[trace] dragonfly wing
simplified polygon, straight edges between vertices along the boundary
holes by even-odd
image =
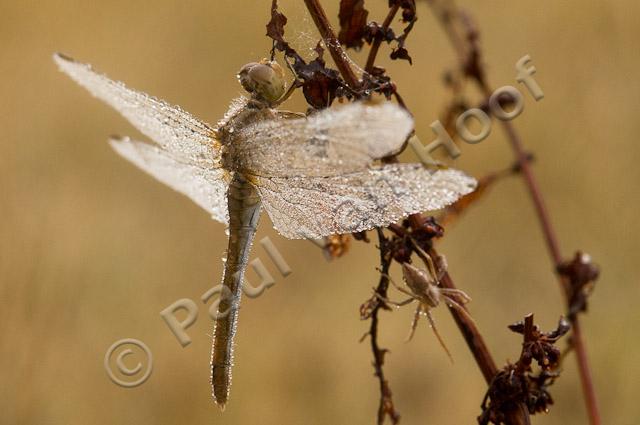
[[[109,142],[116,152],[158,180],[188,197],[198,205],[210,213],[212,218],[224,224],[228,224],[227,194],[228,182],[227,172],[220,168],[205,168],[179,162],[165,151],[154,145],[125,138],[112,137]]]
[[[375,160],[396,153],[400,150],[413,128],[413,120],[409,114],[398,106],[389,102],[373,105],[358,102],[343,106],[323,110],[308,117],[293,118],[281,114],[280,118],[251,123],[237,130],[240,134],[233,146],[240,170],[248,174],[271,177],[332,176],[355,172],[364,169]]]
[[[61,70],[96,97],[110,105],[119,112],[133,125],[144,134],[149,137],[181,161],[212,167],[218,165],[220,154],[220,144],[214,138],[214,130],[207,124],[200,121],[178,107],[170,105],[163,101],[142,93],[127,88],[123,83],[111,80],[107,77],[94,71],[90,65],[80,63],[60,54],[54,54],[54,60]]]
[[[333,234],[352,233],[390,224],[414,213],[440,209],[474,190],[476,183],[474,179],[457,170],[452,169],[431,171],[418,164],[393,164],[344,175],[327,177],[257,178],[256,185],[264,206],[277,230],[284,236],[290,238],[318,238]]]

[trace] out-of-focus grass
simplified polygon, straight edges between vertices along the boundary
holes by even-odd
[[[130,423],[371,423],[378,398],[368,345],[357,342],[368,325],[358,320],[358,308],[377,279],[375,246],[356,243],[347,257],[328,264],[313,244],[277,237],[265,215],[258,238],[269,235],[294,270],[259,299],[246,300],[241,314],[232,399],[223,416],[209,399],[208,368],[211,324],[198,297],[221,279],[224,227],[210,220],[198,208],[117,157],[104,142],[111,133],[138,135],[124,120],[57,72],[49,56],[58,49],[90,63],[135,87],[178,104],[207,121],[215,122],[239,90],[234,74],[242,64],[266,56],[271,43],[263,36],[270,2],[161,1],[148,3],[49,0],[41,2],[2,2],[0,10],[0,126],[0,324],[3,336],[0,345],[0,409],[3,423],[91,424]],[[538,160],[535,166],[567,256],[579,247],[591,253],[604,269],[584,324],[604,419],[607,424],[632,424],[640,418],[636,329],[639,324],[637,242],[639,227],[637,115],[640,95],[637,2],[482,2],[462,1],[479,20],[492,85],[515,84],[513,64],[522,54],[531,54],[546,98],[537,104],[526,94],[526,109],[515,123]],[[523,183],[516,178],[503,182],[448,233],[441,246],[456,282],[474,298],[471,309],[498,362],[517,358],[520,340],[505,327],[532,311],[543,326],[554,326],[563,305]],[[392,351],[385,365],[403,423],[472,424],[486,386],[445,310],[435,315],[457,362],[452,367],[425,323],[410,344],[403,343],[411,317],[409,308],[382,314],[381,342]],[[430,126],[447,98],[439,77],[455,58],[436,22],[420,3],[420,20],[408,44],[415,66],[383,60],[417,118],[417,130],[425,142],[431,138]],[[102,367],[102,357],[109,344],[125,336],[145,340],[155,355],[155,370],[148,383],[128,391],[109,382]],[[582,424],[586,422],[573,358],[552,390],[557,403],[550,415],[535,419],[538,424]],[[497,126],[491,137],[480,145],[468,146],[453,165],[478,176],[511,163],[511,154]],[[199,322],[188,331],[194,342],[183,350],[158,316],[161,310],[179,298],[193,298],[201,308]],[[286,34],[301,48],[313,47],[317,37],[299,1],[281,2],[291,22]],[[277,275],[264,252],[257,246],[254,253]],[[304,105],[298,96],[286,106],[300,111]],[[384,1],[369,16],[382,20]],[[325,2],[334,17],[337,2]]]

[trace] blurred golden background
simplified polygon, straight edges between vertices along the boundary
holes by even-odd
[[[368,342],[357,343],[370,324],[359,320],[358,309],[376,283],[378,257],[374,245],[355,242],[347,256],[328,263],[314,244],[278,237],[264,214],[257,240],[269,235],[294,272],[283,279],[258,244],[252,257],[261,257],[278,282],[261,297],[244,300],[237,340],[236,364],[231,401],[222,415],[211,401],[208,381],[211,325],[199,296],[220,280],[226,239],[223,227],[196,206],[119,158],[105,142],[109,134],[140,136],[124,119],[58,72],[50,57],[55,50],[64,52],[136,88],[177,104],[209,123],[215,123],[240,91],[234,74],[245,63],[267,56],[271,43],[264,35],[271,1],[220,1],[92,2],[72,0],[0,1],[0,289],[0,422],[9,424],[214,423],[300,424],[373,423],[379,396]],[[531,54],[545,98],[537,103],[525,92],[525,112],[514,122],[537,159],[535,167],[566,257],[583,248],[603,269],[583,325],[605,424],[640,424],[640,397],[638,247],[638,131],[640,4],[633,0],[572,2],[546,0],[525,2],[460,0],[479,22],[491,85],[516,85],[514,64],[522,55]],[[521,339],[505,327],[532,311],[543,328],[552,329],[563,311],[562,298],[523,182],[516,177],[503,181],[449,230],[440,244],[456,283],[474,298],[470,308],[498,363],[518,359]],[[386,371],[403,424],[472,424],[478,414],[486,386],[448,312],[436,309],[436,319],[456,361],[452,367],[424,320],[411,344],[404,344],[413,308],[382,313],[380,342],[392,352],[386,359]],[[430,127],[449,97],[440,77],[456,60],[446,38],[425,4],[419,3],[419,20],[407,43],[415,65],[387,60],[389,49],[383,46],[379,63],[387,67],[416,118],[418,133],[425,142],[432,138]],[[103,368],[103,354],[115,340],[136,337],[151,347],[155,362],[152,377],[140,387],[126,390],[111,383]],[[533,418],[535,424],[583,424],[587,422],[573,356],[551,390],[556,402],[550,414]],[[512,164],[512,154],[497,125],[488,140],[465,148],[462,156],[450,164],[477,177]],[[158,313],[179,298],[192,298],[200,308],[199,321],[187,331],[194,343],[182,349]],[[319,38],[301,1],[283,0],[280,8],[288,16],[287,37],[305,53]],[[387,3],[369,1],[370,19],[383,21]],[[338,0],[323,2],[335,25]],[[299,92],[285,107],[304,110]],[[401,159],[416,161],[409,151]],[[353,56],[362,65],[363,54]]]

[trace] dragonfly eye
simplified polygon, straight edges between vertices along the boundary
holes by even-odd
[[[268,61],[263,59],[260,63],[250,63],[243,66],[238,74],[238,79],[244,89],[251,93],[260,100],[265,100],[271,103],[276,101],[285,93],[285,76],[282,67],[274,61]]]

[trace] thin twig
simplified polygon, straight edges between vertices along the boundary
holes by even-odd
[[[478,39],[475,28],[471,28],[470,19],[463,19],[460,11],[454,6],[452,1],[448,1],[444,7],[438,2],[430,0],[430,5],[439,19],[452,44],[460,57],[460,65],[467,75],[472,78],[481,89],[487,98],[493,93],[484,75],[484,70],[479,58],[480,52],[477,44],[469,41]],[[502,125],[508,140],[513,150],[521,170],[526,186],[534,205],[542,230],[549,253],[554,265],[554,271],[562,262],[562,256],[557,237],[549,216],[539,185],[532,172],[522,140],[512,123],[507,121],[502,121]],[[597,399],[580,325],[578,315],[570,315],[573,338],[573,346],[575,350],[586,404],[591,425],[600,425],[601,423]],[[567,302],[569,302],[570,286],[567,279],[560,277],[560,283]],[[469,65],[472,55],[476,66],[476,72],[469,72]],[[457,23],[462,23],[467,28],[457,29]]]
[[[348,61],[346,54],[339,43],[323,10],[318,0],[305,0],[306,5],[340,73],[349,86],[355,89],[360,85]],[[380,383],[381,398],[378,413],[378,424],[382,424],[387,413],[394,424],[398,423],[399,415],[395,412],[391,398],[391,393],[382,368],[385,351],[380,349],[377,343],[378,310],[385,305],[377,302],[371,313],[371,327],[369,333],[371,340],[375,371]],[[451,308],[450,310],[478,364],[488,385],[497,372],[496,366],[481,335],[472,320]],[[387,248],[384,246],[386,239],[381,229],[377,229],[380,242],[381,268],[383,272],[376,292],[382,297],[386,298],[386,292],[388,288],[388,280],[385,276],[391,261]],[[508,412],[510,425],[525,425],[529,424],[528,413],[522,406],[518,406],[519,411]],[[443,286],[455,289],[453,282],[447,272],[443,278]],[[420,222],[419,215],[414,215],[409,218],[413,222]],[[389,26],[395,14],[390,13],[387,18]],[[399,102],[403,103],[402,99],[398,97]],[[372,59],[371,69],[374,64]]]
[[[449,310],[462,334],[480,369],[487,384],[490,385],[497,374],[498,370],[496,365],[483,338],[476,325],[468,313],[464,314],[448,304]],[[523,403],[519,403],[514,410],[507,412],[509,421],[509,425],[530,425],[529,413],[527,408]],[[457,289],[455,284],[448,271],[446,271],[440,281],[441,287],[452,289]],[[437,258],[438,254],[432,247],[426,252],[433,258]],[[460,307],[466,310],[465,306]]]
[[[371,323],[369,333],[374,360],[375,376],[379,379],[380,393],[380,400],[378,409],[377,420],[378,425],[382,425],[386,416],[388,415],[394,425],[399,423],[400,416],[396,411],[393,403],[391,389],[385,377],[383,367],[386,350],[379,347],[378,342],[378,313],[380,308],[384,308],[384,304],[379,298],[386,299],[389,282],[387,277],[391,261],[390,251],[386,245],[387,241],[382,230],[377,228],[380,246],[380,265],[382,272],[376,292],[378,296],[370,314]],[[343,78],[352,89],[357,90],[360,84],[347,59],[346,54],[339,43],[322,7],[318,0],[305,0],[306,5],[336,65]]]
[[[382,25],[382,34],[374,39],[367,58],[365,69],[366,73],[371,73],[373,69],[378,51],[381,44],[383,40],[384,34],[389,27],[398,11],[400,7],[400,2],[396,2],[389,10],[388,14],[384,21]]]
[[[590,423],[592,425],[600,425],[601,423],[599,408],[591,372],[587,356],[587,352],[582,335],[579,318],[575,315],[571,320],[572,330],[571,338],[572,342],[572,346],[576,353],[577,361],[582,383],[583,391],[586,401]]]
[[[553,226],[541,191],[538,183],[527,160],[527,155],[520,137],[512,123],[508,121],[501,121],[504,131],[517,159],[528,191],[533,203],[545,240],[555,270],[562,262],[561,252],[555,231]],[[573,348],[576,352],[576,357],[590,423],[592,425],[601,425],[599,409],[585,344],[581,332],[580,320],[577,314],[569,316],[572,326],[572,340]],[[559,277],[559,281],[567,302],[569,302],[570,287],[567,279]],[[488,98],[492,92],[486,83],[475,80]]]
[[[469,316],[461,313],[454,308],[448,307],[451,313],[478,365],[487,383],[490,383],[498,370],[486,344],[475,323]],[[440,282],[443,288],[457,289],[448,271],[445,272]],[[433,258],[438,258],[438,253],[432,248],[426,252]]]
[[[357,77],[346,58],[346,54],[342,48],[336,36],[320,3],[319,0],[304,0],[308,10],[317,28],[339,71],[343,78],[352,89],[356,90],[360,84]]]
[[[368,334],[374,359],[374,364],[375,376],[378,378],[380,390],[380,398],[377,416],[377,424],[382,425],[386,416],[389,416],[393,424],[399,423],[400,417],[393,404],[391,389],[385,377],[383,367],[386,349],[381,349],[378,344],[378,311],[385,306],[384,301],[387,297],[387,292],[389,285],[389,270],[392,260],[388,246],[388,240],[384,235],[382,229],[377,229],[378,234],[380,258],[380,279],[373,298],[374,305],[369,315],[371,322]]]
[[[555,232],[539,186],[527,160],[523,144],[517,132],[511,122],[503,121],[503,127],[518,161],[525,183],[534,205],[551,258],[555,266],[554,271],[562,262],[561,253]],[[581,382],[589,419],[591,425],[600,425],[601,421],[598,403],[585,344],[582,334],[579,315],[568,315],[572,326],[572,347],[575,351]],[[570,301],[569,295],[571,290],[568,279],[558,276],[566,300],[568,305]],[[491,96],[487,86],[485,95]]]
[[[534,176],[528,159],[528,155],[518,133],[513,125],[510,121],[500,121],[502,125],[508,140],[511,145],[519,167],[534,205],[542,230],[549,253],[555,266],[559,265],[562,261],[560,250],[556,234],[551,223],[550,217],[539,186]],[[491,96],[492,92],[484,83],[479,83],[487,99]]]
[[[498,371],[496,364],[491,355],[482,335],[470,315],[463,313],[452,306],[448,306],[450,312],[453,317],[487,384],[490,386]],[[507,412],[509,419],[509,425],[527,425],[530,423],[527,407],[521,404],[517,404],[517,409]],[[445,288],[458,290],[448,271],[445,270],[439,284]],[[424,219],[420,214],[414,214],[409,217],[413,230],[423,227]],[[388,228],[400,237],[406,236],[406,230],[398,225],[392,224]],[[425,246],[427,254],[433,258],[438,258],[438,253],[434,248]],[[418,249],[416,253],[426,264],[428,260]],[[462,307],[466,312],[466,307]]]

